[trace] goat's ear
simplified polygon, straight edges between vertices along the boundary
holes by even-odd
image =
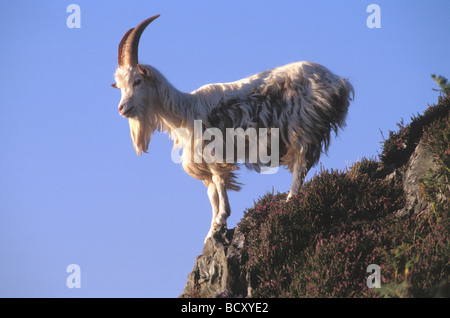
[[[143,66],[139,64],[137,64],[138,69],[141,75],[145,78],[150,79],[151,77],[150,71],[146,68]]]
[[[114,83],[110,85],[112,86],[111,87],[119,89],[118,88],[118,87],[116,83]]]

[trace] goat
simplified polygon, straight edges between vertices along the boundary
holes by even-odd
[[[174,142],[174,147],[183,148],[182,166],[189,175],[204,182],[212,208],[212,217],[211,226],[204,242],[225,225],[230,212],[227,190],[239,191],[241,187],[237,181],[235,171],[239,169],[239,162],[210,162],[189,160],[194,152],[194,121],[201,121],[203,130],[213,128],[223,132],[228,128],[268,128],[268,136],[277,128],[279,135],[279,163],[293,173],[293,181],[287,199],[298,193],[309,169],[318,162],[320,155],[328,149],[331,131],[337,132],[344,126],[349,104],[354,95],[353,86],[345,79],[337,76],[324,67],[313,62],[298,62],[275,68],[235,82],[205,85],[190,93],[181,92],[171,85],[153,66],[138,64],[138,47],[141,34],[148,25],[160,15],[155,15],[125,33],[120,42],[118,50],[118,67],[114,75],[116,82],[111,86],[121,89],[121,100],[118,108],[121,116],[128,118],[131,136],[136,153],[140,155],[147,151],[152,134],[157,130],[169,133]],[[259,172],[264,165],[261,160],[251,163],[247,160],[244,165]],[[200,147],[204,147],[209,143],[203,142]],[[189,134],[179,133],[181,129]]]

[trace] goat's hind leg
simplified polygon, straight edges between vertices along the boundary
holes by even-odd
[[[290,200],[292,196],[298,194],[302,185],[307,174],[309,169],[306,164],[298,162],[295,165],[293,175],[293,183],[292,183],[290,191],[286,200],[286,202]]]

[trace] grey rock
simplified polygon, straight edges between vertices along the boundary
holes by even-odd
[[[406,214],[417,214],[429,208],[429,203],[425,200],[421,185],[423,177],[431,170],[437,170],[437,165],[434,160],[431,152],[420,142],[411,156],[409,160],[403,176],[403,185],[406,202],[404,209],[400,210],[396,215],[402,216]]]
[[[233,229],[223,228],[214,234],[205,244],[201,255],[197,256],[193,270],[188,276],[187,282],[183,291],[179,297],[183,298],[194,297],[210,298],[225,297],[246,297],[248,293],[248,289],[247,274],[245,268],[246,257],[243,255],[244,241],[244,236]]]

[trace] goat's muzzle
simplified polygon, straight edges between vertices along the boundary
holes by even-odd
[[[131,105],[127,103],[126,103],[119,105],[118,109],[121,116],[128,118],[133,117],[134,109],[135,108]]]

